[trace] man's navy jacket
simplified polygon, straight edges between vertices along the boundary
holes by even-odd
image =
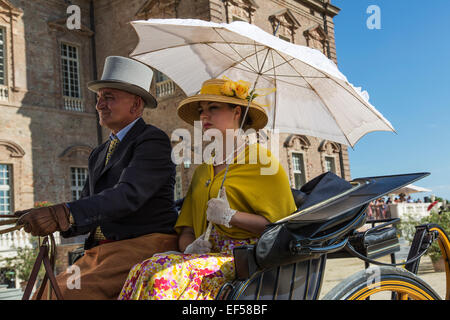
[[[85,250],[95,245],[93,238],[94,231],[98,225],[107,239],[114,240],[120,240],[132,238],[151,233],[175,233],[173,228],[177,218],[174,201],[175,166],[171,159],[171,144],[167,135],[161,130],[139,119],[120,142],[116,148],[106,166],[104,165],[108,148],[109,140],[93,150],[89,158],[89,174],[79,200],[69,202],[70,210],[74,219],[75,223],[69,230],[61,233],[63,237],[71,237],[92,232],[85,243]]]

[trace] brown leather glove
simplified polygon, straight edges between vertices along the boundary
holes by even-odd
[[[34,236],[45,236],[57,231],[65,231],[69,229],[70,225],[69,219],[70,217],[70,212],[68,207],[64,204],[59,204],[51,206],[31,209],[16,212],[20,217],[17,222],[17,225],[24,225],[24,231],[30,233]]]
[[[14,216],[16,217],[20,217],[25,214],[31,211],[32,210],[34,209],[32,207],[31,209],[23,210],[18,211],[14,212]]]

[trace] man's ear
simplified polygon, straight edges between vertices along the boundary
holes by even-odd
[[[143,113],[144,106],[144,102],[142,98],[141,97],[136,95],[134,98],[134,100],[131,110],[130,108],[131,113]]]

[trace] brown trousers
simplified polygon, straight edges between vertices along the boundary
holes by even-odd
[[[119,295],[130,270],[133,266],[151,257],[155,253],[178,250],[177,239],[177,235],[162,234],[154,233],[131,239],[124,240],[106,243],[85,251],[85,255],[76,261],[74,265],[78,266],[80,271],[79,288],[77,288],[77,281],[74,270],[73,273],[63,272],[56,277],[58,285],[65,300],[106,300],[117,299]],[[46,299],[48,295],[46,287],[42,298]],[[52,292],[52,299],[56,299],[53,290]],[[33,299],[35,299],[38,291],[37,290]]]

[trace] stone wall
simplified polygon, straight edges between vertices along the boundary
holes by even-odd
[[[101,74],[104,58],[112,54],[126,55],[132,51],[136,45],[138,40],[134,32],[127,22],[138,19],[161,18],[194,18],[219,22],[231,22],[236,19],[252,22],[268,32],[273,33],[275,26],[280,22],[277,35],[289,38],[296,44],[308,45],[328,55],[328,39],[330,50],[330,58],[336,61],[333,17],[340,10],[334,7],[326,11],[326,28],[323,15],[324,9],[313,0],[296,1],[292,0],[255,1],[251,0],[231,0],[227,1],[215,0],[185,0],[181,1],[173,0],[134,0],[125,2],[100,0],[96,2],[96,31],[98,72]],[[287,148],[281,143],[280,147],[281,163],[289,174],[293,183],[292,162],[292,151],[296,150],[304,153],[306,176],[308,180],[324,172],[324,155],[335,157],[337,175],[341,175],[339,151],[342,151],[344,177],[350,180],[350,171],[347,148],[343,146],[339,146],[332,151],[323,148],[319,150],[320,146],[329,143],[312,137],[306,137],[312,142],[308,150],[298,149],[294,146]],[[182,122],[178,117],[174,116],[178,104],[185,96],[183,92],[175,86],[174,94],[158,98],[158,109],[146,110],[144,118],[148,123],[154,124],[163,129],[170,137],[175,128],[186,128],[192,132],[192,128]],[[183,192],[186,193],[195,165],[188,169],[180,168],[183,179]],[[155,83],[152,84],[152,93],[156,95]],[[116,16],[119,11],[121,16]],[[328,35],[324,32],[327,28]]]
[[[82,31],[69,31],[65,25],[67,4],[61,1],[49,0],[21,1],[17,0],[6,2],[0,1],[1,14],[0,25],[7,29],[6,55],[9,96],[6,101],[0,101],[0,108],[2,112],[0,131],[0,140],[10,144],[15,143],[24,153],[20,157],[12,156],[7,148],[0,149],[0,161],[12,164],[14,175],[14,197],[13,210],[32,207],[34,202],[47,200],[53,203],[71,200],[70,187],[70,166],[87,167],[87,160],[90,150],[97,145],[96,133],[95,102],[93,94],[87,90],[86,83],[92,80],[92,57],[90,43],[88,1],[72,1],[82,8],[81,14],[83,27]],[[68,111],[64,107],[61,70],[60,47],[62,42],[78,47],[79,59],[81,95],[85,111],[81,112]],[[12,18],[8,16],[9,9],[17,12]]]
[[[339,10],[333,6],[326,11],[326,28],[320,2],[313,0],[231,0],[227,1],[217,0],[95,0],[92,13],[89,0],[72,0],[71,3],[81,7],[81,30],[68,30],[66,24],[68,3],[60,0],[0,0],[0,25],[5,31],[7,78],[7,98],[0,101],[0,162],[11,165],[13,174],[13,199],[12,210],[32,207],[35,201],[46,201],[57,203],[70,200],[70,166],[87,167],[88,154],[98,143],[95,110],[95,95],[87,89],[87,82],[101,77],[105,58],[110,55],[128,56],[139,40],[129,22],[136,19],[161,18],[194,18],[219,22],[231,21],[235,18],[252,22],[271,34],[280,23],[277,35],[287,38],[297,44],[308,45],[328,54],[328,43],[330,57],[337,61],[333,17]],[[324,171],[324,155],[333,156],[336,160],[336,171],[340,173],[339,151],[342,147],[343,165],[346,179],[351,179],[347,148],[312,137],[285,135],[280,136],[279,154],[280,160],[293,183],[292,151],[304,154],[306,179],[310,180]],[[77,47],[79,55],[81,96],[84,108],[83,112],[65,110],[62,86],[60,48],[62,42]],[[193,129],[175,116],[176,106],[186,96],[176,85],[173,95],[158,98],[159,108],[145,110],[144,119],[164,130],[170,137],[176,128]],[[185,194],[196,165],[180,169]],[[103,128],[102,135],[104,141],[108,137],[109,131]],[[156,96],[156,86],[153,82],[151,90]],[[94,15],[94,26],[90,24],[91,13]],[[93,39],[96,49],[93,53]]]

